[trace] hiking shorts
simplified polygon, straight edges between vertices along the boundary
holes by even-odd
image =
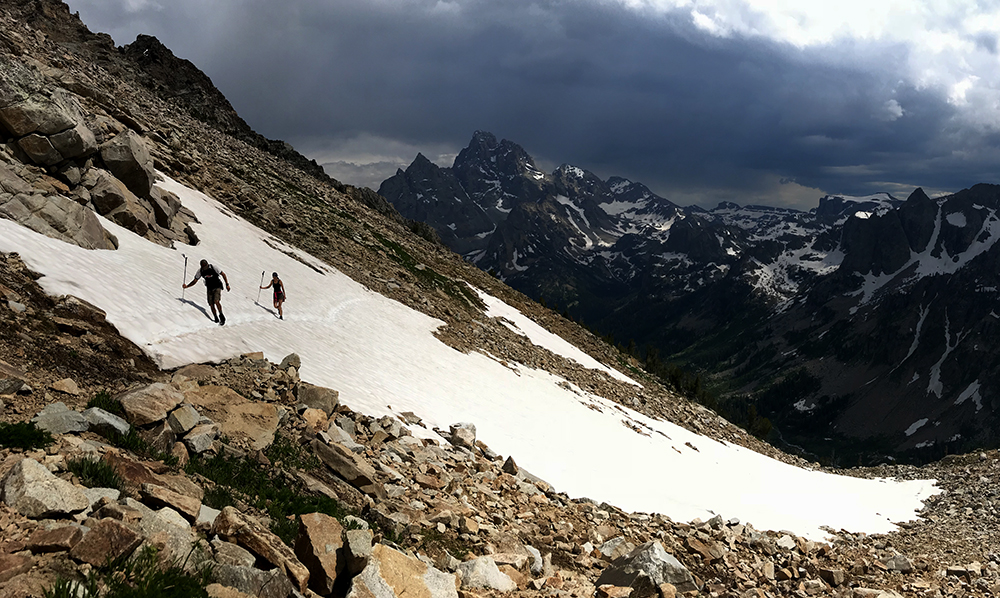
[[[207,300],[210,306],[221,302],[222,292],[222,288],[208,288],[207,291]]]

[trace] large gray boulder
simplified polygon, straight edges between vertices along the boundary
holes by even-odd
[[[158,422],[166,419],[167,415],[184,400],[184,395],[171,385],[162,383],[155,383],[127,392],[118,397],[126,413],[127,417],[133,424],[142,426]]]
[[[101,171],[97,175],[96,183],[89,189],[92,204],[97,212],[123,227],[141,236],[145,235],[153,226],[155,219],[148,206],[135,195],[125,183],[105,171]]]
[[[630,553],[616,560],[606,569],[595,583],[598,587],[606,584],[633,588],[632,598],[644,598],[657,595],[659,585],[666,583],[674,585],[679,592],[698,590],[691,573],[672,555],[666,552],[660,542],[652,541],[641,545]]]
[[[87,509],[91,503],[81,489],[68,482],[54,476],[50,471],[33,459],[24,458],[10,470],[0,486],[0,500],[22,515],[35,519],[65,516]]]
[[[87,249],[117,249],[117,239],[105,230],[97,217],[92,211],[65,197],[58,195],[45,196],[20,193],[13,195],[0,193],[0,217],[14,221],[29,229],[49,237],[80,246]]]
[[[91,430],[106,437],[115,433],[123,435],[127,435],[131,427],[130,424],[120,417],[98,407],[93,407],[84,411],[82,415],[89,424]]]
[[[105,164],[114,176],[126,185],[129,190],[137,196],[144,198],[149,197],[155,180],[153,161],[145,143],[139,135],[129,129],[112,139],[101,147],[101,156]]]
[[[39,90],[37,78],[27,70],[19,80],[5,77],[4,85],[0,85],[0,125],[17,138],[17,144],[33,162],[48,166],[54,165],[64,160],[85,156],[95,152],[97,148],[96,137],[86,123],[84,113],[75,95],[63,89]]]
[[[461,579],[463,588],[476,589],[490,589],[502,592],[510,592],[517,589],[516,583],[507,575],[499,570],[493,558],[489,556],[483,556],[460,563],[457,572]]]
[[[23,90],[19,92],[11,91],[8,98],[20,97],[24,99],[0,106],[0,123],[16,137],[23,137],[33,133],[49,136],[71,129],[84,121],[83,112],[76,98],[68,91],[56,88],[48,95],[40,93],[25,94]],[[0,94],[0,104],[4,101]]]
[[[83,123],[78,123],[74,127],[53,135],[49,136],[49,140],[54,148],[59,152],[63,159],[70,159],[90,154],[94,152],[97,148],[97,144],[96,139],[92,131]]]
[[[89,428],[89,422],[82,414],[70,409],[62,402],[57,402],[48,405],[33,418],[32,422],[39,428],[55,435],[73,432],[86,432]]]

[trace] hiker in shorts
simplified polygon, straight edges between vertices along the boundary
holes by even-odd
[[[262,289],[273,288],[273,306],[278,310],[279,319],[283,319],[282,305],[285,299],[285,293],[282,281],[280,279],[277,272],[272,272],[272,278],[268,285],[259,287]]]
[[[199,279],[204,279],[207,292],[207,300],[211,308],[214,320],[221,325],[225,325],[226,319],[222,311],[221,300],[223,281],[226,290],[229,291],[230,287],[226,274],[215,266],[208,263],[207,260],[202,259],[200,262],[200,269],[196,271],[194,279],[188,284],[182,285],[185,289],[195,285]]]

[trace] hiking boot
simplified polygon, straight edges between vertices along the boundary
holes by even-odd
[[[226,321],[224,314],[220,314],[219,317],[219,324],[221,325],[225,325]]]
[[[219,320],[218,316],[213,316],[214,322],[217,323],[219,322]]]

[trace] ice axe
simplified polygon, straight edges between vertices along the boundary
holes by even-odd
[[[259,283],[259,288],[257,298],[258,299],[254,302],[259,305],[259,298],[263,280],[264,279],[265,271],[262,271],[260,285]]]

